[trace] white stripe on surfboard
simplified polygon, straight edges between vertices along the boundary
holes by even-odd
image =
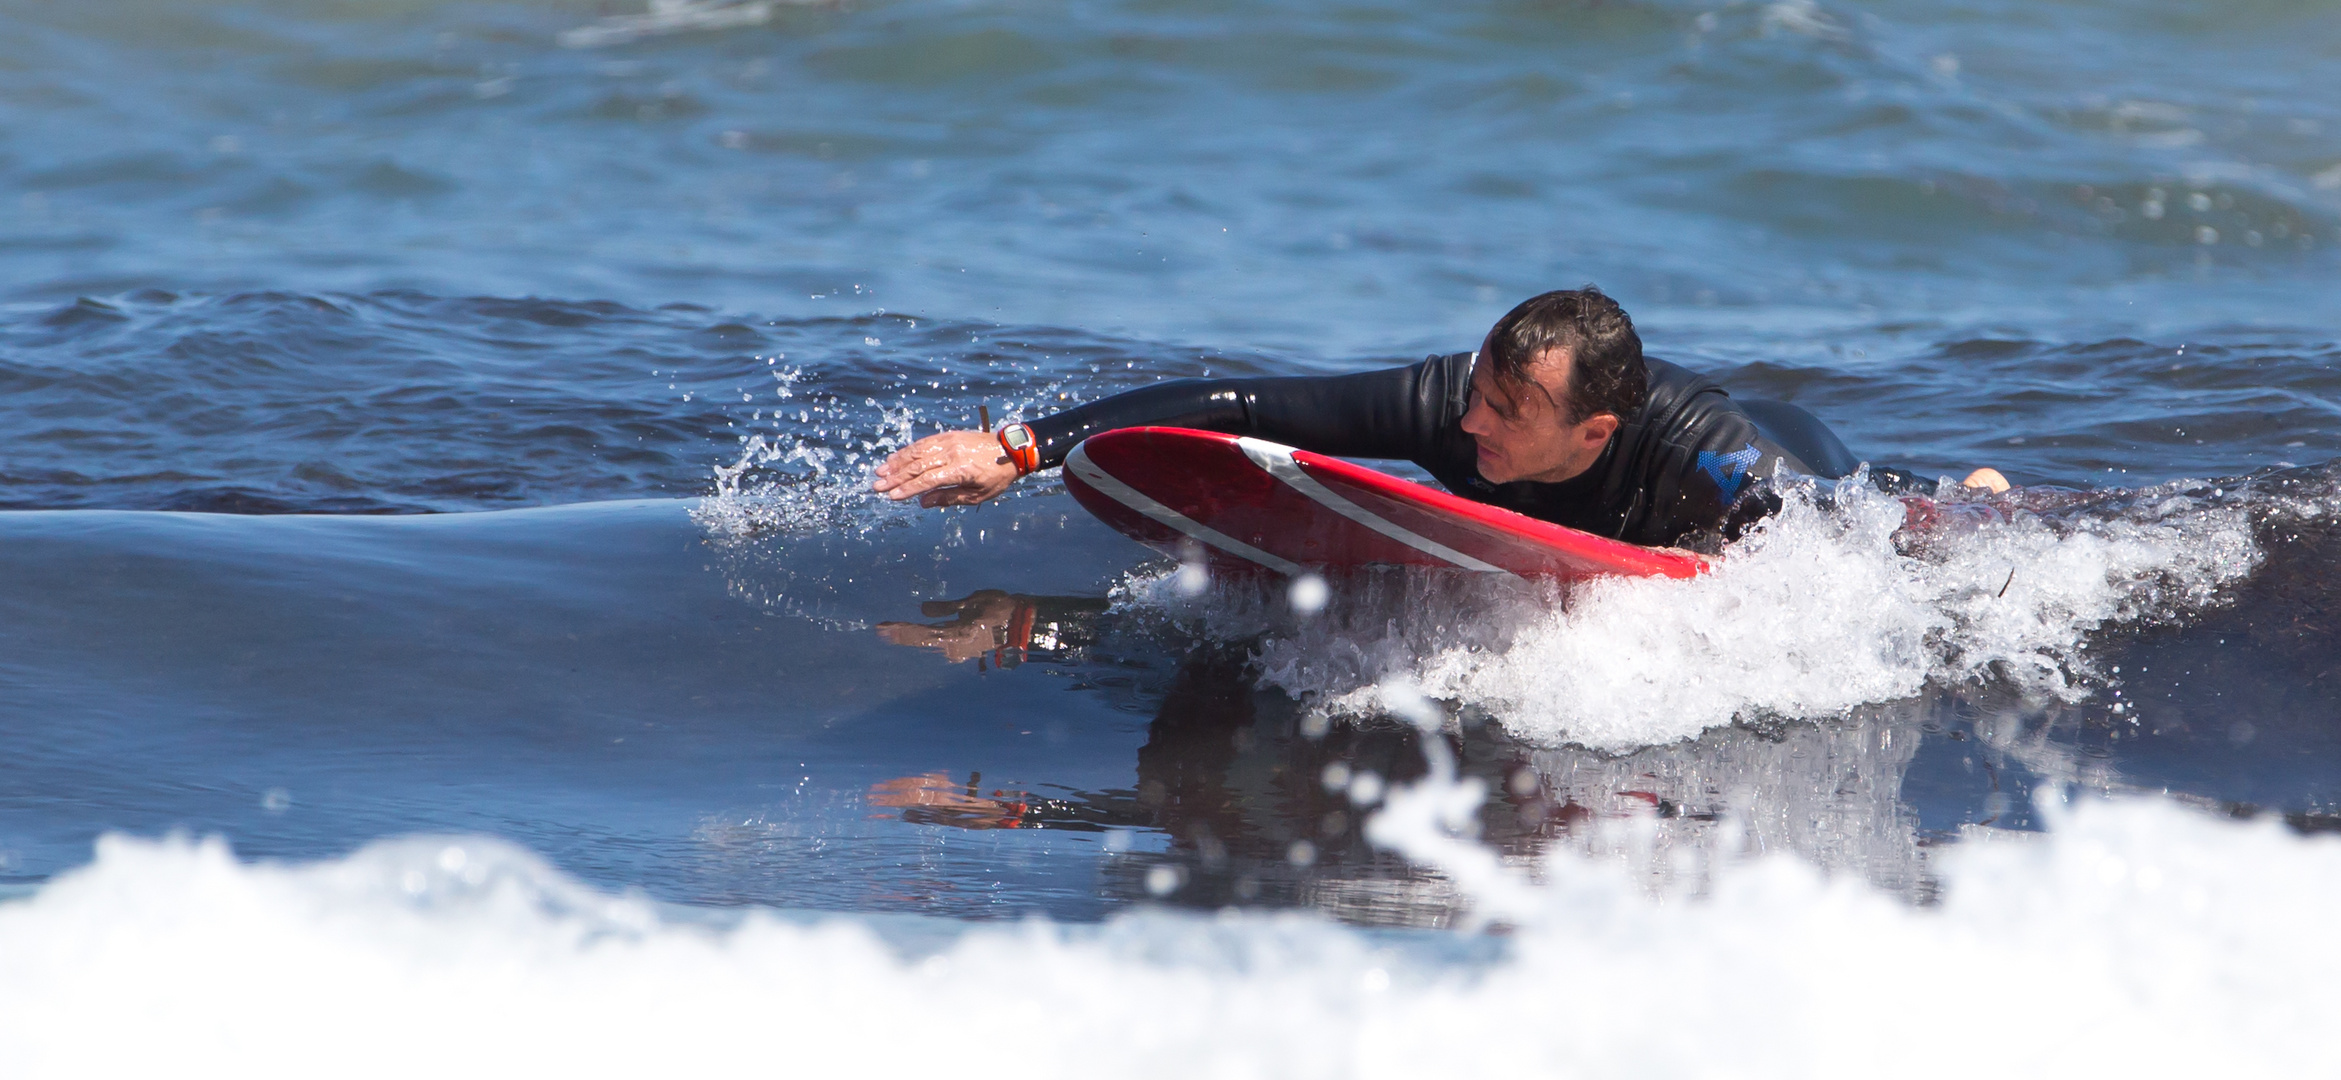
[[[1064,466],[1085,483],[1125,506],[1206,545],[1249,560],[1286,575],[1297,575],[1305,571],[1302,566],[1245,543],[1193,520],[1129,486],[1106,472],[1089,459],[1082,446],[1078,445],[1065,458]]]
[[[1339,514],[1388,538],[1462,568],[1480,572],[1503,573],[1504,569],[1458,551],[1406,529],[1351,502],[1305,472],[1292,457],[1291,447],[1241,436],[1237,442],[1248,458],[1284,483]]]

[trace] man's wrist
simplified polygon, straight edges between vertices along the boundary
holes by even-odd
[[[1012,423],[999,428],[996,437],[1009,460],[1014,466],[1019,477],[1027,475],[1038,470],[1040,449],[1038,439],[1029,426],[1022,423]]]

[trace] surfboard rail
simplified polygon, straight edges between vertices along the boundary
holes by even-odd
[[[1136,427],[1100,433],[1077,445],[1064,462],[1064,483],[1084,508],[1133,539],[1178,558],[1200,552],[1215,569],[1295,575],[1311,571],[1373,566],[1412,566],[1570,580],[1612,575],[1688,578],[1708,569],[1707,559],[1694,553],[1628,544],[1480,503],[1337,458],[1249,437],[1175,427]]]

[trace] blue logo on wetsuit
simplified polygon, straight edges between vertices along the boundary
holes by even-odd
[[[1759,450],[1751,443],[1739,451],[1727,454],[1720,454],[1709,451],[1699,451],[1697,457],[1697,466],[1715,481],[1724,501],[1730,503],[1751,469],[1761,457]]]

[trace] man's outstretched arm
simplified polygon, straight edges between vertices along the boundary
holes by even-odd
[[[1056,467],[1079,441],[1097,432],[1146,425],[1176,426],[1255,436],[1318,452],[1342,456],[1410,459],[1422,456],[1446,418],[1444,408],[1454,365],[1435,358],[1416,365],[1342,376],[1181,380],[1143,387],[1030,422],[1041,469]],[[997,497],[1019,476],[1016,468],[992,433],[961,431],[926,437],[889,457],[875,471],[873,489],[896,500],[918,497],[922,506],[967,505]]]

